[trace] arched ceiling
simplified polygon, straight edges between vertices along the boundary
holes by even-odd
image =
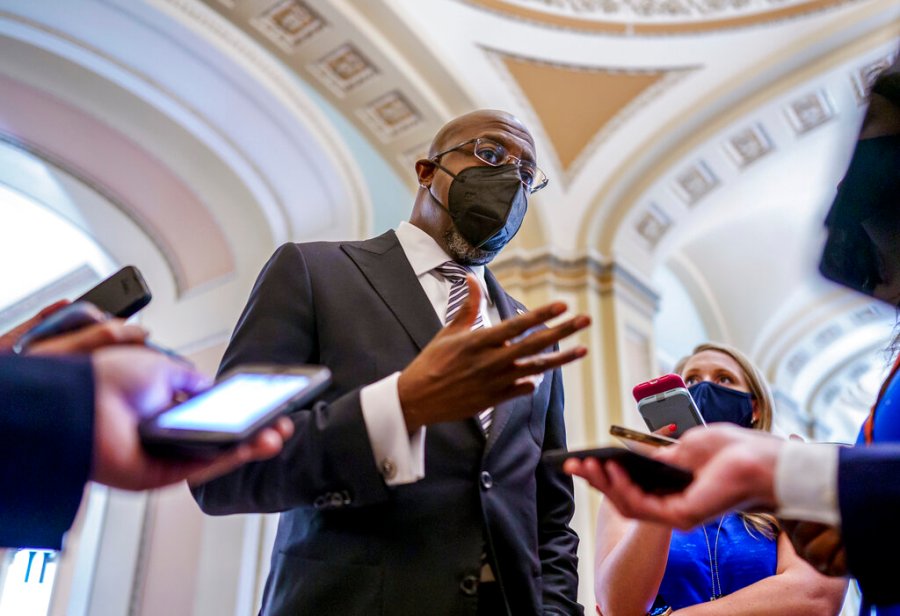
[[[287,239],[361,237],[397,221],[415,185],[412,169],[438,127],[453,116],[477,107],[505,108],[522,118],[536,136],[540,164],[552,182],[533,199],[532,214],[508,253],[615,262],[645,284],[663,267],[673,273],[689,293],[706,331],[749,350],[790,398],[807,408],[835,383],[861,371],[838,369],[874,350],[876,335],[862,349],[850,324],[869,304],[825,284],[814,272],[824,210],[849,155],[870,74],[890,58],[900,34],[900,9],[895,0],[239,0],[0,0],[0,71],[8,104],[17,95],[17,112],[28,111],[27,97],[59,119],[64,127],[51,131],[21,113],[4,125],[5,140],[100,192],[152,238],[174,280],[172,297],[222,284],[232,270],[241,282],[226,293],[229,299],[240,297],[271,246]],[[77,114],[94,123],[110,147],[92,148],[94,169],[72,164],[79,146]],[[140,159],[162,174],[141,199],[132,196],[140,182],[120,163]],[[371,151],[382,175],[410,187],[407,195],[383,189],[373,175]],[[224,296],[212,294],[197,302],[195,318]],[[834,358],[804,367],[798,356]],[[166,214],[174,201],[183,204],[182,218]],[[189,227],[206,229],[197,242]]]
[[[475,107],[504,108],[520,116],[536,136],[540,163],[552,181],[534,200],[533,215],[511,251],[613,260],[646,282],[662,267],[671,270],[689,292],[708,333],[738,345],[760,360],[783,394],[805,409],[817,406],[824,388],[850,388],[863,360],[874,370],[887,325],[884,312],[824,282],[815,272],[823,216],[853,145],[870,75],[892,57],[900,34],[900,8],[894,0],[557,0],[382,0],[251,0],[203,0],[207,6],[267,48],[352,120],[412,187],[411,163],[424,151],[436,128],[450,117]],[[861,335],[852,325],[868,313],[869,334]]]

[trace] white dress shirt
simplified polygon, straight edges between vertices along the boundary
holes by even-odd
[[[776,463],[775,482],[775,493],[778,504],[777,515],[783,518],[809,520],[839,526],[841,521],[837,497],[838,461],[839,445],[829,444],[810,444],[797,441],[788,441],[780,452]]]
[[[425,477],[424,448],[426,428],[421,428],[411,435],[408,433],[400,404],[397,385],[400,373],[398,372],[361,389],[360,400],[363,415],[376,463],[388,486],[412,483]],[[401,222],[396,231],[397,238],[417,278],[441,322],[445,320],[451,285],[444,277],[433,271],[435,267],[452,260],[430,235],[408,222]],[[478,279],[482,290],[481,314],[485,327],[500,321],[499,313],[489,297],[484,279],[484,266],[470,266]]]

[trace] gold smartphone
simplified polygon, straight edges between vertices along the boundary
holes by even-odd
[[[677,439],[655,434],[642,432],[617,425],[611,425],[609,431],[611,435],[623,440],[627,446],[630,442],[635,442],[654,447],[662,447],[671,445],[677,443]]]

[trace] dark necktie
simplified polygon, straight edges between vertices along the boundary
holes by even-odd
[[[469,294],[466,279],[467,274],[471,273],[470,269],[453,261],[448,261],[433,269],[437,272],[451,284],[445,322],[447,324],[453,321],[468,298]],[[492,419],[492,407],[478,413],[478,417],[483,433],[488,434]],[[471,329],[475,330],[484,327],[484,323],[479,306],[479,311]]]

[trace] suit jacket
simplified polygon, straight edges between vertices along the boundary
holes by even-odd
[[[842,535],[850,571],[858,580],[865,599],[874,605],[888,605],[900,603],[899,565],[900,551],[900,445],[876,445],[863,447],[841,448],[839,455],[838,490]]]
[[[442,327],[393,231],[363,242],[288,244],[278,249],[262,271],[225,354],[221,370],[251,362],[320,363],[333,370],[333,386],[314,407],[293,414],[297,434],[276,459],[253,464],[194,490],[200,508],[209,513],[282,512],[261,610],[265,614],[475,614],[482,551],[486,549],[512,615],[582,613],[577,602],[576,533],[568,526],[574,509],[572,479],[540,464],[542,451],[565,447],[562,381],[558,370],[548,374],[534,394],[497,405],[487,440],[474,419],[428,426],[426,434],[426,477],[415,483],[388,488],[377,468],[361,412],[359,389],[404,368]],[[525,309],[510,298],[488,271],[485,281],[503,319]]]
[[[0,546],[58,549],[77,512],[91,464],[93,443],[94,387],[90,360],[75,360],[24,358],[0,355]]]

